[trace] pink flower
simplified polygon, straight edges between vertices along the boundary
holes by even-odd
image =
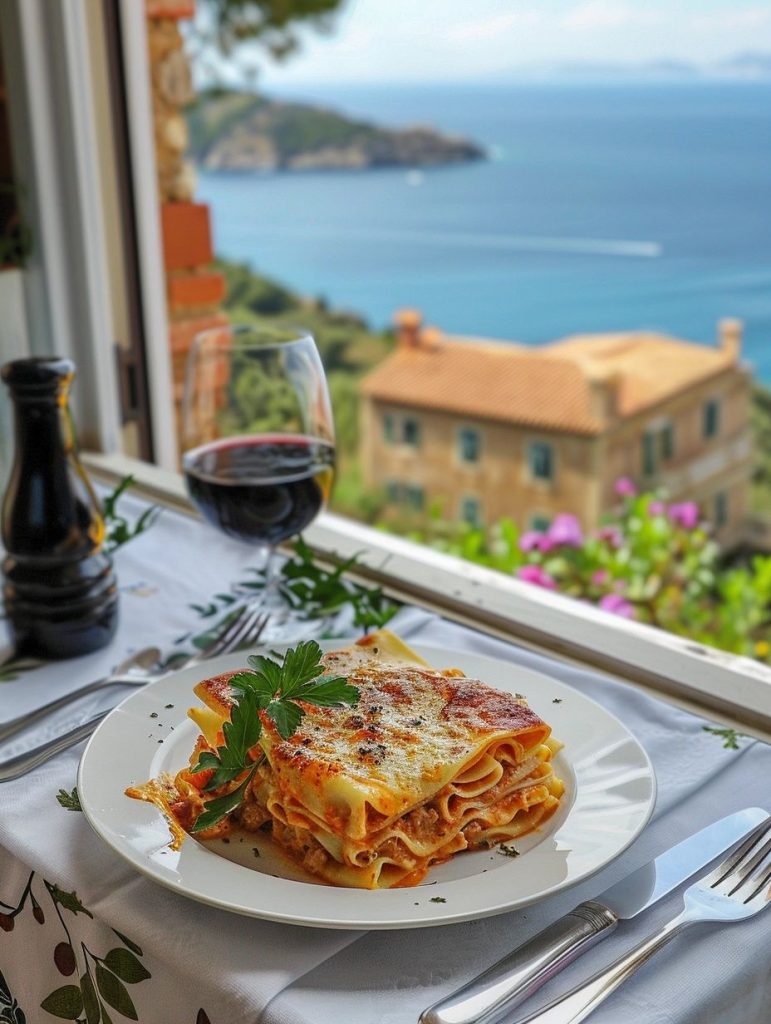
[[[550,590],[555,590],[557,585],[554,579],[541,567],[537,565],[527,565],[520,567],[517,571],[517,577],[522,580]]]
[[[596,535],[598,539],[606,542],[611,548],[616,549],[621,548],[623,541],[623,535],[619,527],[615,526],[606,526],[598,530]]]
[[[635,618],[635,612],[634,607],[619,594],[611,593],[603,596],[599,602],[599,607],[605,611],[626,618],[631,619]]]
[[[598,569],[593,572],[590,578],[590,583],[595,586],[604,586],[608,579],[608,572],[604,569]]]
[[[617,496],[622,497],[635,497],[637,493],[637,489],[633,481],[627,477],[621,477],[615,481],[614,489]]]
[[[553,545],[563,545],[573,547],[580,547],[583,543],[584,538],[580,524],[576,516],[571,514],[559,514],[550,525],[547,536]]]
[[[699,519],[699,509],[697,504],[693,502],[684,502],[670,505],[668,511],[668,515],[671,522],[688,530],[693,529],[698,525]]]
[[[537,531],[527,531],[520,537],[519,542],[520,550],[527,553],[534,551],[545,551],[550,548],[543,546],[549,541],[546,535]]]
[[[648,513],[653,516],[659,516],[665,514],[666,508],[665,503],[658,500],[654,500],[649,503],[648,508]]]

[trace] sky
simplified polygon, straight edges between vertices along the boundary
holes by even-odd
[[[767,0],[346,0],[330,34],[305,33],[302,51],[280,66],[270,62],[261,51],[256,51],[262,86],[279,87],[318,83],[506,80],[529,71],[538,74],[566,64],[619,64],[631,67],[663,60],[683,61],[703,67],[745,52],[771,51],[771,2]],[[244,48],[244,59],[251,60],[248,48]]]

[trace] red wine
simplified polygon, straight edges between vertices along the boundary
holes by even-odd
[[[313,438],[294,435],[258,435],[224,439],[197,448],[184,454],[183,467],[190,497],[208,521],[229,535],[242,540],[275,545],[299,533],[314,519],[325,503],[330,493],[334,469],[334,446]]]

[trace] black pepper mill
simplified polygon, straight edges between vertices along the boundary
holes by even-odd
[[[93,491],[77,456],[76,441],[68,405],[69,390],[76,370],[73,361],[54,357],[22,359],[5,364],[0,372],[12,395],[15,415],[15,458],[2,508],[2,535],[7,555],[3,563],[5,607],[18,650],[56,659],[84,654],[108,644],[117,625],[117,588],[110,558],[102,551],[106,529]]]

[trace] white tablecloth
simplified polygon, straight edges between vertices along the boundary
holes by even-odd
[[[403,609],[392,626],[409,640],[493,655],[556,675],[620,716],[645,747],[655,767],[660,792],[653,820],[631,848],[608,868],[576,888],[518,912],[442,928],[366,933],[304,929],[235,916],[199,905],[136,874],[96,837],[81,814],[60,807],[55,794],[73,787],[82,746],[65,753],[21,780],[0,786],[0,1021],[22,1024],[15,1005],[35,1024],[58,1019],[50,1010],[86,1018],[81,995],[101,980],[103,1022],[133,1019],[150,1024],[415,1024],[420,1011],[579,902],[597,893],[673,843],[718,817],[749,804],[771,808],[771,747],[744,738],[738,751],[723,749],[720,738],[702,731],[705,721],[599,674],[581,671],[450,624],[417,609]],[[249,563],[243,549],[188,518],[167,510],[152,530],[117,553],[116,566],[121,587],[121,626],[110,649],[76,660],[43,666],[0,684],[0,721],[105,673],[131,649],[154,643],[170,654],[175,639],[206,624],[190,603],[206,606],[213,595],[227,592]],[[771,912],[744,924],[720,929],[704,925],[681,938],[606,1003],[593,1018],[600,1024],[634,1020],[636,1024],[766,1024],[771,1018]],[[677,911],[678,897],[670,897],[585,956],[533,1001],[533,1006],[616,956]],[[0,749],[3,758],[89,716],[98,705],[124,694],[116,692],[84,703]],[[72,946],[78,966],[73,966],[63,945]]]

